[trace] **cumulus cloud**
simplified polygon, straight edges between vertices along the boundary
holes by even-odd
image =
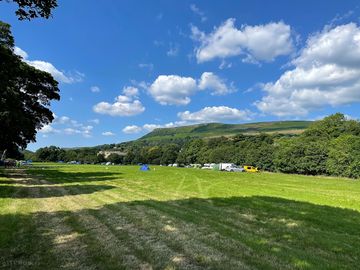
[[[18,47],[14,47],[14,53],[22,57],[25,62],[30,65],[36,68],[37,69],[50,73],[57,81],[64,83],[70,84],[83,81],[83,79],[85,76],[84,74],[77,71],[70,73],[69,71],[66,75],[63,71],[58,70],[52,63],[44,61],[38,60],[30,60],[28,59],[28,55],[25,51]]]
[[[280,116],[305,116],[311,111],[330,105],[335,106],[353,103],[360,102],[360,29],[355,23],[352,23],[332,28],[325,27],[323,31],[312,36],[308,39],[305,47],[297,58],[292,61],[294,68],[283,73],[276,82],[272,82],[265,84],[263,88],[266,94],[261,100],[255,103],[258,109],[265,113]]]
[[[190,104],[191,100],[190,96],[194,95],[197,91],[208,90],[212,91],[212,95],[223,95],[231,93],[236,91],[233,82],[229,83],[215,74],[211,72],[204,72],[198,81],[191,77],[183,77],[176,75],[161,75],[148,87],[148,91],[153,98],[162,105],[185,105]]]
[[[107,132],[103,132],[102,135],[105,136],[115,136],[116,134],[110,131],[105,131]]]
[[[138,133],[142,131],[142,128],[138,126],[134,125],[129,125],[122,129],[123,132],[127,134],[134,134]]]
[[[239,121],[250,120],[252,113],[247,110],[240,110],[235,108],[231,108],[226,106],[215,106],[211,107],[206,107],[196,112],[192,112],[188,111],[178,113],[178,117],[183,121],[190,122],[202,123],[209,122],[221,122],[230,120],[235,121]]]
[[[242,60],[246,62],[256,62],[263,61],[268,62],[272,61],[277,57],[283,55],[287,55],[293,52],[293,43],[290,26],[282,22],[273,22],[263,25],[249,26],[245,25],[238,29],[235,26],[235,19],[230,18],[209,34],[204,33],[194,26],[191,27],[192,34],[192,38],[201,44],[195,50],[197,60],[199,63],[209,61],[218,58],[222,59],[235,56],[242,56]]]
[[[49,123],[48,125],[44,125],[39,131],[40,133],[49,134],[58,133],[59,131],[60,130],[53,128]]]
[[[225,80],[222,79],[213,73],[211,72],[204,72],[201,77],[199,81],[198,87],[202,90],[209,89],[213,90],[212,95],[224,95],[235,92],[237,90],[236,89],[233,84],[227,85]]]
[[[130,86],[126,87],[123,88],[123,93],[125,96],[132,97],[137,97],[139,95],[139,91],[138,88]]]
[[[111,104],[107,102],[101,102],[97,104],[93,107],[94,112],[101,114],[107,114],[113,116],[131,116],[139,114],[141,114],[145,109],[139,100],[136,100],[132,102],[128,101],[125,101],[124,96],[118,96],[115,102]]]
[[[124,95],[120,95],[115,98],[115,103],[101,102],[93,106],[94,112],[101,114],[107,114],[113,116],[131,116],[135,115],[140,114],[145,111],[145,107],[142,104],[137,98],[138,93],[138,89],[134,87],[124,87],[122,91]]]
[[[190,77],[181,77],[177,75],[160,75],[150,86],[148,90],[149,92],[156,101],[163,105],[187,105],[191,100],[189,96],[193,95],[197,90],[197,85],[196,80]]]

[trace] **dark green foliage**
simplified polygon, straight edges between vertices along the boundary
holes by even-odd
[[[325,117],[323,120],[317,121],[311,124],[308,129],[307,128],[302,136],[305,137],[315,139],[330,140],[338,137],[345,134],[350,134],[358,136],[360,135],[360,125],[358,121],[354,120],[348,120],[344,115],[340,113],[336,113],[336,114]]]
[[[123,158],[124,160],[123,156],[118,155],[118,154],[113,153],[109,155],[106,159],[108,161],[115,164],[119,164],[123,163]]]
[[[284,139],[279,141],[278,143],[274,161],[275,168],[279,171],[289,173],[295,173],[315,175],[320,174],[326,174],[327,147],[327,143],[321,140],[315,141],[310,140],[305,137],[298,137],[300,138]]]
[[[65,150],[55,146],[51,146],[49,147],[41,148],[36,151],[35,156],[35,160],[47,161],[54,162],[60,161],[64,161],[65,157]]]
[[[57,4],[57,0],[4,0],[7,2],[13,2],[17,4],[18,8],[16,12],[15,12],[19,19],[20,20],[28,19],[26,20],[28,20],[39,17],[48,18],[51,16],[52,9],[53,9],[58,6]]]
[[[360,149],[357,145],[360,133],[360,122],[353,120],[348,120],[343,114],[337,113],[314,123],[303,133],[298,137],[290,139],[283,139],[278,141],[276,155],[274,162],[276,169],[283,172],[318,175],[319,174],[326,174],[350,177],[359,177],[359,161],[358,157],[360,153]]]
[[[160,162],[160,164],[171,164],[175,163],[179,152],[180,148],[178,145],[174,144],[168,144],[163,147],[162,154]]]
[[[50,123],[54,118],[52,113],[49,108],[50,100],[60,100],[58,84],[49,73],[38,70],[24,62],[19,56],[15,55],[13,51],[14,45],[14,40],[11,34],[10,25],[0,21],[0,123],[0,151],[7,149],[21,148],[25,148],[29,142],[34,142],[37,130]]]
[[[327,161],[327,168],[328,172],[332,175],[349,177],[354,178],[360,178],[360,136],[348,135],[343,135],[332,141],[331,146],[329,152],[329,157]]]
[[[93,163],[101,163],[106,162],[106,160],[104,156],[105,155],[99,154],[97,154],[95,158],[95,162]]]

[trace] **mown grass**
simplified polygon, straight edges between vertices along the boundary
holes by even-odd
[[[180,168],[154,167],[148,172],[140,172],[136,166],[113,166],[40,164],[25,172],[21,170],[6,171],[7,176],[0,176],[0,268],[7,269],[234,269],[357,269],[360,262],[360,182],[356,180],[263,173],[257,174],[231,173]]]

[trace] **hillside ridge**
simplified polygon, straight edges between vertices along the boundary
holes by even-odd
[[[169,138],[201,137],[207,137],[230,136],[238,134],[247,134],[270,133],[296,134],[300,133],[308,127],[313,121],[303,121],[297,120],[295,121],[277,121],[261,122],[237,124],[211,123],[197,124],[185,126],[162,128],[157,128],[137,140],[155,140]]]

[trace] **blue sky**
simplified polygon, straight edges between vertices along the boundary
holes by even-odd
[[[51,72],[60,83],[61,101],[52,103],[51,107],[56,116],[55,122],[39,131],[36,143],[30,144],[29,149],[34,150],[45,145],[55,145],[64,147],[87,146],[120,142],[135,139],[158,127],[183,125],[207,122],[236,123],[296,119],[317,119],[338,111],[354,118],[359,118],[360,86],[360,11],[356,1],[157,1],[85,1],[59,1],[59,6],[50,20],[18,21],[14,15],[15,5],[0,1],[0,19],[11,24],[16,43],[16,52],[33,66]]]

